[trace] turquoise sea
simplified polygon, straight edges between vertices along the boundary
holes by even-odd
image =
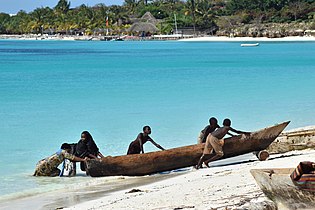
[[[216,116],[221,124],[224,118],[232,119],[232,127],[241,130],[252,131],[288,120],[292,121],[287,129],[311,125],[315,125],[315,64],[314,60],[315,42],[262,42],[259,47],[241,47],[239,42],[201,42],[149,41],[120,42],[38,41],[2,40],[0,46],[0,130],[1,137],[0,158],[0,203],[12,199],[20,199],[33,195],[56,191],[75,186],[84,186],[107,182],[102,179],[87,177],[79,170],[79,176],[72,178],[55,178],[31,177],[37,161],[54,153],[63,142],[74,143],[78,141],[83,130],[89,130],[103,155],[120,155],[125,154],[130,141],[134,140],[144,125],[150,125],[152,129],[151,137],[165,148],[172,148],[196,143],[199,132],[208,122],[209,117]],[[148,142],[145,146],[145,152],[158,150]]]

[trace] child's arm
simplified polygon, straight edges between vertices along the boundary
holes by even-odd
[[[250,133],[251,132],[240,131],[235,129],[231,127],[230,126],[230,130],[234,132],[234,133],[241,134],[249,135]]]

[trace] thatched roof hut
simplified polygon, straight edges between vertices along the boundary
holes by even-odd
[[[150,12],[146,12],[141,18],[135,19],[134,18],[134,22],[129,29],[130,32],[149,32],[154,33],[160,30],[156,27],[157,22],[158,24],[159,22]]]
[[[150,12],[146,12],[140,19],[141,22],[147,22],[151,23],[155,25],[159,22],[158,21]]]
[[[130,32],[150,32],[154,33],[158,31],[158,29],[154,24],[147,22],[136,22],[138,23],[134,23],[129,29]]]

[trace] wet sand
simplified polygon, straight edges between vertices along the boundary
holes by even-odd
[[[176,176],[185,173],[185,169],[176,171],[148,176],[134,177],[115,176],[117,177],[106,177],[96,178],[88,177],[93,183],[93,179],[98,179],[97,185],[86,183],[86,186],[79,187],[74,189],[66,189],[44,193],[38,195],[32,196],[28,196],[24,198],[14,199],[8,199],[8,201],[1,203],[0,209],[6,210],[27,209],[38,210],[47,209],[60,209],[71,206],[81,203],[107,196],[114,192],[118,191],[122,191],[148,184],[156,182]]]

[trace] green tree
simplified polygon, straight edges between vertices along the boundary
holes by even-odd
[[[108,17],[109,13],[109,7],[108,7],[104,4],[98,4],[94,7],[95,13],[95,19],[96,23],[95,26],[99,28],[106,28],[106,18]]]
[[[293,0],[289,1],[288,7],[294,18],[294,22],[295,21],[300,18],[304,18],[305,19],[310,7],[308,3],[302,0]]]
[[[11,17],[10,20],[10,21],[7,25],[7,29],[6,29],[8,33],[15,34],[31,33],[32,32],[30,28],[28,27],[29,23],[31,20],[31,18],[25,11],[21,10],[16,15]]]
[[[68,13],[70,9],[70,3],[66,0],[59,0],[57,4],[54,8],[54,12],[56,17],[55,18],[55,28],[57,31],[61,31],[65,30],[66,32],[66,34],[68,34],[69,26],[70,22],[68,21],[70,20],[69,17]]]
[[[123,5],[127,11],[130,15],[135,15],[136,11],[137,11],[138,1],[136,0],[125,0],[124,5]]]
[[[191,13],[193,23],[193,27],[194,33],[195,35],[196,27],[196,18],[195,13],[196,9],[195,0],[190,0],[192,1],[188,1],[188,6],[189,10]]]
[[[234,15],[232,16],[222,16],[218,17],[217,24],[221,30],[225,30],[226,31],[228,36],[234,36],[234,32],[236,27],[237,27],[240,22],[239,16]]]
[[[65,14],[69,11],[70,7],[70,2],[69,2],[66,0],[59,0],[59,2],[57,4],[54,8],[54,9],[57,13],[61,13]]]
[[[77,7],[77,12],[75,20],[76,24],[81,29],[88,30],[90,34],[90,32],[95,28],[96,21],[95,23],[95,13],[93,9],[89,7],[85,6],[87,5],[82,4],[78,9]]]
[[[29,25],[33,32],[42,34],[45,27],[49,27],[51,25],[52,17],[53,14],[51,9],[48,7],[43,8],[43,7],[41,8],[37,8],[32,12],[30,14],[32,20],[29,24],[31,25]]]
[[[10,20],[10,15],[5,13],[0,13],[0,33],[5,33],[7,32],[6,27],[7,23],[8,24]]]

